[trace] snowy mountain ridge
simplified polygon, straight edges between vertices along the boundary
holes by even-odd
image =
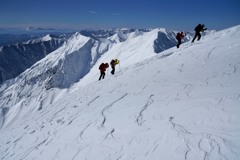
[[[7,80],[14,78],[30,67],[35,63],[62,45],[66,39],[66,37],[54,37],[49,35],[35,40],[30,40],[26,42],[20,43],[18,43],[14,45],[10,45],[1,47],[0,54],[0,84]]]
[[[230,159],[237,160],[240,155],[240,135],[239,114],[240,88],[239,84],[240,76],[240,57],[239,53],[240,45],[240,26],[231,28],[204,36],[200,41],[193,43],[187,42],[181,45],[180,49],[172,48],[156,54],[154,44],[155,40],[162,35],[157,29],[112,45],[104,54],[100,55],[96,51],[100,47],[90,38],[77,33],[61,47],[47,56],[27,70],[12,82],[4,83],[0,91],[1,120],[0,141],[0,151],[1,159],[80,159],[121,159],[156,160],[160,158],[164,160],[189,160],[193,159],[198,160],[208,159],[213,160]],[[101,62],[108,62],[113,58],[120,59],[120,65],[116,66],[116,75],[110,75],[108,69],[105,80],[98,81],[99,74],[98,67]],[[86,64],[92,66],[83,77],[79,78],[83,72],[77,65],[82,65],[86,67]],[[70,72],[74,71],[80,76],[73,81],[75,75]],[[55,82],[52,87],[44,88],[51,82]]]
[[[60,47],[69,37],[69,34],[64,34],[59,36],[52,34],[48,34],[43,37],[29,40],[25,42],[20,43],[13,45],[3,46],[3,49],[0,50],[0,58],[1,56],[0,65],[0,84],[7,80],[16,77],[21,73],[31,66],[36,62],[45,57],[46,55]],[[108,51],[109,48],[115,44],[123,42],[127,40],[127,38],[131,39],[147,32],[152,31],[148,29],[139,29],[135,30],[131,29],[113,29],[111,30],[104,30],[90,31],[84,30],[77,32],[87,37],[92,38],[94,42],[94,46],[96,46],[98,53],[94,52],[94,54],[100,55]],[[162,48],[156,52],[159,52],[175,45],[176,41],[175,39],[167,39],[163,37],[165,40],[164,44],[159,43],[155,46]],[[173,37],[177,34],[174,32],[172,31]],[[167,47],[162,47],[162,45],[166,45],[167,43]],[[166,37],[165,35],[166,33],[161,34]]]
[[[43,42],[48,41],[50,41],[54,39],[55,40],[62,40],[60,39],[61,37],[67,39],[67,37],[60,36],[56,36],[51,34],[48,34],[44,36],[43,37],[31,40],[29,40],[25,42],[22,43],[25,44],[30,44]]]
[[[157,39],[157,34],[161,33],[160,29],[156,29],[150,32],[145,32],[137,31],[129,34],[125,41],[117,43],[108,40],[113,38],[111,38],[99,41],[91,38],[83,36],[77,32],[71,37],[59,48],[45,57],[23,73],[17,78],[2,84],[0,91],[1,98],[0,104],[1,108],[18,107],[17,104],[24,105],[29,105],[32,101],[32,99],[38,99],[35,105],[35,111],[42,108],[44,98],[50,95],[46,94],[44,90],[48,90],[52,88],[68,88],[82,78],[87,79],[84,76],[91,70],[87,77],[95,77],[98,72],[98,67],[103,60],[109,62],[110,62],[111,58],[117,57],[122,60],[121,64],[123,67],[140,61],[150,56],[155,55],[153,41]],[[137,44],[140,42],[144,44],[140,48]],[[15,94],[11,94],[11,90],[15,90]],[[93,81],[91,80],[87,80],[88,83]],[[132,54],[130,59],[128,54]],[[4,119],[4,123],[9,122]],[[142,56],[138,56],[138,54],[142,54]],[[101,57],[101,61],[97,60]],[[130,47],[132,50],[128,51]],[[157,45],[163,45],[161,43]],[[103,58],[107,56],[107,59]]]

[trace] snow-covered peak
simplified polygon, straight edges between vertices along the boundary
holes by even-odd
[[[27,42],[23,42],[23,44],[31,44],[45,42],[50,41],[54,39],[60,39],[60,37],[49,34],[48,34],[44,36],[36,39],[28,40]]]
[[[115,34],[108,38],[110,40],[115,43],[117,43],[122,42],[126,40],[129,33],[127,32],[124,31],[126,30],[118,30]]]
[[[50,34],[47,35],[42,38],[42,41],[49,41],[53,38],[50,36]]]
[[[72,36],[59,48],[53,52],[48,55],[30,68],[32,69],[24,73],[28,77],[36,77],[43,74],[47,74],[48,75],[49,73],[46,73],[46,70],[49,70],[50,73],[53,76],[58,73],[61,75],[57,75],[54,77],[62,76],[61,83],[56,86],[60,87],[64,87],[65,85],[69,85],[74,81],[78,80],[81,75],[81,72],[86,72],[84,71],[88,69],[86,68],[82,68],[89,63],[91,55],[89,54],[91,50],[92,42],[90,38],[88,37],[83,36],[79,33],[77,33]],[[83,70],[78,73],[77,73],[80,68]],[[73,74],[72,76],[68,75],[69,73]],[[51,85],[50,86],[46,88],[53,87]],[[63,82],[64,78],[66,82]],[[64,76],[69,76],[71,77],[66,77]],[[71,68],[66,68],[66,67],[70,67]],[[61,73],[66,73],[67,74],[63,74]],[[50,83],[51,82],[46,82],[46,83]],[[48,81],[48,79],[44,79],[46,80]],[[83,58],[85,59],[80,59]]]
[[[69,37],[71,38],[78,37],[82,35],[81,33],[77,32],[76,32],[72,35],[74,36]]]
[[[167,34],[167,32],[168,32],[166,28],[159,28],[159,31],[164,33]]]
[[[55,88],[65,88],[70,86],[76,82],[86,74],[89,70],[93,59],[91,56],[91,50],[93,45],[93,41],[88,37],[83,36],[80,34],[74,34],[68,41],[63,44],[63,46],[54,51],[39,61],[20,75],[13,81],[8,81],[0,87],[1,94],[0,103],[1,108],[7,108],[11,106],[11,111],[15,112],[19,106],[25,105],[25,104],[29,105],[36,98],[40,100],[36,103],[34,108],[26,108],[26,110],[31,111],[35,111],[42,108],[43,102],[46,96],[48,96],[48,90]],[[11,123],[16,115],[6,118],[0,120],[0,124],[3,123],[7,125]],[[14,94],[11,94],[11,90],[14,90]],[[24,104],[21,102],[24,101]]]
[[[130,40],[134,38],[144,34],[144,32],[139,30],[135,30],[135,31],[130,33],[128,37],[129,40],[130,38]]]
[[[124,31],[129,31],[131,29],[129,28],[122,28],[119,30]]]

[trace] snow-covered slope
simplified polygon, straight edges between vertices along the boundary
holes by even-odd
[[[160,52],[156,52],[156,50],[161,51],[165,50],[172,47],[176,45],[176,41],[175,36],[176,36],[176,32],[172,31],[166,31],[168,30],[162,28],[158,28],[150,31],[149,32],[145,32],[137,30],[135,32],[129,33],[125,41],[124,42],[115,44],[114,47],[110,48],[97,62],[95,66],[91,69],[90,73],[86,75],[82,80],[81,78],[81,85],[85,85],[90,83],[98,77],[99,73],[99,72],[98,68],[101,63],[110,63],[111,60],[117,58],[121,61],[119,67],[127,67],[135,63],[139,62],[148,58],[154,56]],[[188,34],[183,41],[183,42],[188,40],[192,37]]]
[[[10,104],[14,98],[3,104],[1,115],[3,127],[0,131],[0,158],[4,160],[15,159],[21,160],[30,159],[57,159],[61,160],[72,159],[100,160],[111,159],[127,160],[131,159],[144,160],[171,160],[175,159],[180,160],[224,160],[228,159],[238,160],[240,156],[240,83],[240,57],[239,53],[240,45],[240,25],[229,29],[213,33],[203,37],[200,41],[193,44],[189,42],[182,44],[180,49],[172,48],[156,55],[151,40],[156,39],[159,30],[154,30],[146,34],[132,38],[131,42],[127,40],[116,45],[100,57],[87,75],[77,83],[66,90],[52,88],[46,91],[42,82],[49,82],[40,78],[35,81],[38,86],[26,83],[22,88],[26,95],[19,99],[20,101],[12,106]],[[68,45],[58,49],[65,52],[53,52],[26,72],[33,75],[36,67],[41,72],[51,66],[57,66],[61,60],[66,59],[74,52],[84,48],[86,44],[91,45],[92,39],[77,34],[74,41],[68,41]],[[121,66],[117,66],[116,75],[107,74],[105,80],[97,81],[99,74],[97,70],[98,64],[102,62],[108,62],[113,58],[119,58]],[[2,92],[4,96],[14,97],[16,88],[4,86],[10,91]],[[65,71],[59,68],[54,73]],[[28,95],[32,87],[35,91]],[[37,107],[36,103],[41,103],[41,107]],[[65,60],[61,63],[69,62]]]
[[[117,57],[121,59],[121,66],[125,67],[134,63],[138,62],[156,54],[154,51],[154,41],[156,40],[157,36],[161,29],[156,29],[150,32],[136,31],[126,35],[126,40],[123,42],[113,42],[110,37],[105,39],[101,39],[101,41],[88,37],[83,36],[79,32],[73,35],[58,49],[48,55],[16,78],[2,84],[0,88],[0,108],[4,110],[13,110],[14,116],[5,116],[5,113],[0,120],[0,126],[7,125],[17,119],[13,117],[18,117],[19,106],[32,106],[25,109],[25,112],[20,116],[26,116],[23,114],[36,111],[46,107],[54,101],[55,93],[56,88],[68,88],[80,80],[84,82],[80,84],[85,85],[84,81],[88,83],[94,82],[99,73],[98,68],[99,64],[106,60],[110,62],[111,58]],[[49,101],[44,100],[48,97],[53,97],[53,100]],[[35,43],[30,41],[27,43]],[[31,104],[35,101],[34,105]],[[48,39],[48,36],[44,39]],[[140,48],[139,45],[143,45]]]
[[[76,33],[61,47],[45,57],[23,73],[19,76],[11,81],[7,81],[1,86],[0,91],[1,96],[0,99],[0,105],[2,110],[9,110],[8,113],[13,115],[6,117],[4,113],[0,118],[0,122],[1,126],[6,125],[15,121],[17,117],[24,117],[25,114],[40,110],[45,107],[53,101],[45,101],[46,98],[50,96],[54,96],[54,91],[51,90],[51,88],[65,88],[69,86],[74,83],[87,73],[90,68],[91,63],[93,59],[91,55],[91,51],[93,44],[92,39],[83,36],[78,33]],[[25,111],[21,114],[21,108]]]

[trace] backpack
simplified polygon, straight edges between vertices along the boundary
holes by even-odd
[[[178,32],[176,36],[176,39],[179,39],[180,37],[180,33]]]
[[[201,30],[202,26],[200,23],[199,26],[198,24],[195,28],[196,33],[197,32]]]
[[[113,66],[114,66],[118,64],[119,64],[119,60],[117,59],[113,60],[109,63]]]
[[[99,66],[99,70],[102,70],[104,66],[104,63],[103,63]]]
[[[119,60],[117,59],[115,59],[114,62],[115,65],[119,64]]]
[[[116,64],[115,63],[115,61],[113,60],[109,63],[112,65]]]

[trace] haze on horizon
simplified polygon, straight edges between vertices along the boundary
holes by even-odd
[[[108,0],[101,1],[93,0],[84,1],[72,0],[67,1],[61,0],[44,0],[40,1],[24,0],[20,1],[16,0],[10,0],[1,2],[0,17],[0,28],[25,28],[29,26],[35,27],[65,29],[94,28],[121,28],[125,27],[138,28],[155,28],[162,27],[179,30],[191,30],[199,23],[203,23],[210,29],[215,29],[220,30],[240,24],[240,1],[236,0],[227,0],[209,1],[205,0],[199,1],[186,0],[183,2],[176,0],[147,0],[133,0],[129,1],[125,0],[118,1]]]

